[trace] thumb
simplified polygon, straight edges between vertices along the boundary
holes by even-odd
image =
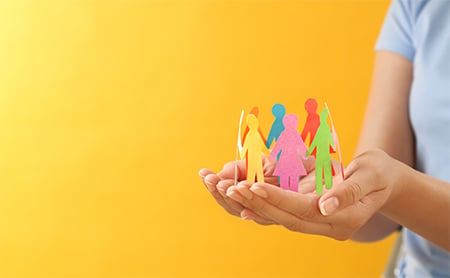
[[[361,186],[361,184],[350,178],[339,184],[329,191],[323,194],[319,200],[319,207],[320,211],[324,216],[331,215],[335,213],[340,210],[357,203],[361,199],[368,194],[368,187]]]

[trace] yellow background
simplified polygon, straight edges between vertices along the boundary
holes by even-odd
[[[303,123],[305,116],[303,102],[310,96],[329,103],[340,136],[345,163],[350,162],[358,136],[370,81],[374,44],[388,5],[388,1],[254,1],[72,0],[35,1],[7,0],[0,2],[0,277],[376,277],[382,272],[393,238],[374,244],[339,242],[327,238],[293,233],[279,227],[264,227],[229,216],[213,201],[197,176],[198,169],[206,166],[218,171],[223,162],[234,159],[238,118],[242,108],[249,110],[254,105],[259,105],[262,129],[267,135],[272,120],[271,105],[276,102],[284,103],[289,113],[297,113]]]

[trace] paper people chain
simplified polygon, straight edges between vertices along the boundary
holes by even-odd
[[[305,103],[305,108],[308,114],[301,135],[297,132],[298,118],[295,114],[286,114],[286,108],[281,104],[275,104],[272,108],[272,113],[275,118],[266,141],[260,127],[258,117],[259,111],[258,107],[254,107],[246,117],[244,133],[241,133],[244,115],[244,110],[242,110],[239,123],[236,153],[235,176],[235,185],[237,181],[237,163],[238,157],[246,159],[247,181],[252,182],[264,182],[263,160],[262,153],[269,155],[268,149],[275,143],[269,159],[277,162],[273,175],[279,177],[281,188],[297,192],[300,178],[307,174],[301,158],[306,160],[309,155],[315,156],[316,169],[315,180],[317,194],[323,194],[323,183],[328,190],[332,187],[334,170],[332,166],[330,153],[338,152],[341,165],[341,172],[343,177],[343,166],[339,143],[329,109],[326,103],[319,116],[317,112],[317,101],[311,97]],[[309,149],[304,145],[309,134]],[[331,128],[326,121],[330,118]]]

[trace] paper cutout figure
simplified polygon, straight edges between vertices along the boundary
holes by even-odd
[[[341,151],[339,142],[337,134],[335,129],[333,120],[331,114],[331,113],[326,102],[324,104],[327,109],[329,114],[330,120],[332,127],[332,133],[336,148],[337,148],[338,155],[340,162],[342,179],[344,180],[344,169],[342,159]],[[333,170],[333,177],[335,173],[334,172],[334,167]]]
[[[315,137],[318,127],[319,129],[320,122],[320,118],[318,114],[317,113],[317,102],[314,98],[309,98],[305,103],[305,110],[306,110],[308,114],[306,120],[305,125],[301,134],[302,139],[306,144],[306,140],[309,133],[309,144],[307,145],[311,145]],[[315,149],[312,154],[315,158],[316,153]]]
[[[329,190],[332,186],[332,176],[330,150],[330,145],[334,150],[334,140],[330,128],[327,123],[328,114],[328,110],[325,106],[321,112],[320,117],[320,125],[316,133],[315,137],[308,150],[306,155],[310,155],[316,148],[315,176],[316,192],[319,195],[321,195],[323,191],[323,182],[325,182],[325,187]]]
[[[251,110],[249,114],[253,115],[257,118],[258,118],[259,112],[259,108],[256,106],[254,106]],[[243,137],[242,141],[245,141],[247,135],[249,131],[249,127],[247,125],[244,132],[242,139]],[[266,142],[266,140],[262,132],[260,127],[259,126],[258,131],[259,133],[264,142]],[[246,156],[246,169],[248,169],[248,160]],[[241,146],[240,151],[242,151],[242,147]]]
[[[241,112],[238,129],[237,142],[236,152],[235,169],[235,174],[234,185],[238,184],[237,183],[237,167],[239,155],[242,151],[241,133],[242,119],[243,121],[244,111],[243,109]]]
[[[292,113],[284,117],[283,122],[285,129],[279,137],[270,156],[271,160],[275,160],[278,156],[279,158],[275,169],[273,175],[279,176],[281,188],[293,191],[298,192],[298,185],[300,177],[307,174],[306,170],[303,165],[300,155],[306,160],[306,156],[305,156],[307,149],[300,135],[296,129],[298,125],[298,117]]]
[[[256,106],[252,108],[249,114],[249,115],[251,114],[258,118],[259,114],[259,108]],[[249,127],[247,126],[244,132],[242,139],[242,141],[245,141],[245,139],[249,131]],[[259,131],[260,135],[264,142],[266,142],[266,138],[264,137],[263,133],[259,127],[258,129],[258,133]]]
[[[246,119],[246,123],[249,129],[248,133],[246,135],[243,146],[242,151],[240,154],[242,159],[246,155],[247,165],[247,181],[251,182],[255,182],[255,175],[258,182],[264,182],[264,176],[262,158],[261,153],[264,152],[268,155],[268,150],[265,145],[265,142],[258,130],[259,126],[259,122],[257,118],[254,114],[249,114]]]
[[[317,101],[313,98],[309,98],[305,103],[305,109],[308,113],[304,128],[301,135],[303,140],[306,145],[306,140],[309,134],[309,144],[310,146],[315,137],[315,135],[320,124],[320,118],[316,111],[317,111]],[[335,173],[335,170],[333,164],[331,165],[332,169],[332,174],[334,177]],[[311,155],[315,158],[316,156],[316,150],[314,150]],[[335,153],[335,149],[334,151],[330,146],[330,153]]]
[[[285,115],[286,111],[285,107],[281,104],[274,104],[272,108],[272,113],[275,118],[271,127],[266,143],[266,147],[269,148],[271,147],[273,141],[277,141],[279,137],[284,130],[285,128],[283,123],[283,119]]]

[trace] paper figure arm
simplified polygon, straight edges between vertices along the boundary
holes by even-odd
[[[335,142],[333,137],[334,137],[331,131],[326,135],[328,135],[327,138],[328,136],[328,141],[334,152],[335,148]]]
[[[304,142],[306,142],[306,140],[308,133],[311,129],[310,124],[311,126],[310,121],[309,122],[307,117],[307,121],[306,119],[305,125],[301,134],[301,137]]]
[[[316,148],[317,144],[318,137],[316,136],[308,149],[306,153],[306,156],[310,156],[311,154],[314,150]]]
[[[274,147],[271,152],[270,156],[270,160],[272,161],[276,161],[278,155],[281,150],[281,142],[283,141],[282,136],[280,136],[278,141],[276,142]]]
[[[267,147],[266,148],[266,143],[262,137],[260,137],[260,139],[261,149],[264,154],[266,154],[266,156],[270,156],[270,153]]]
[[[331,142],[332,142],[331,146],[334,152],[335,150],[336,152],[337,142],[337,135],[334,129],[331,134],[332,135],[331,138]]]
[[[274,126],[272,126],[267,139],[266,144],[265,143],[266,148],[270,148],[272,144],[272,143],[275,139],[275,130]]]
[[[301,137],[302,136],[298,136],[299,146],[298,150],[301,155],[305,160],[307,159],[306,154],[308,151],[307,147],[305,146],[304,142]]]

